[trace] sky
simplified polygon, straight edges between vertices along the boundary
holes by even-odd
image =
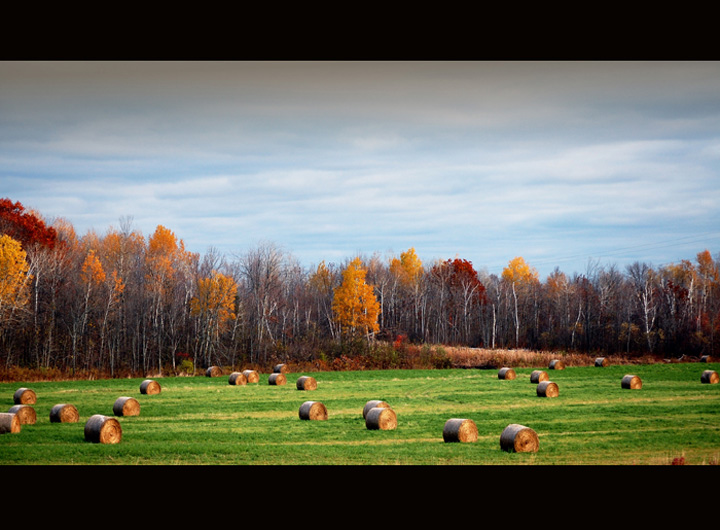
[[[270,241],[307,267],[376,254],[389,259],[412,247],[425,263],[459,257],[471,261],[477,270],[497,275],[515,256],[522,256],[544,278],[554,270],[581,274],[599,265],[623,268],[636,260],[659,266],[694,258],[706,248],[715,256],[720,249],[720,62],[600,61],[129,61],[0,61],[0,195],[40,212],[46,220],[67,219],[81,236],[92,229],[100,235],[128,220],[148,238],[159,224],[169,229],[192,251],[202,255],[212,248],[232,258]]]

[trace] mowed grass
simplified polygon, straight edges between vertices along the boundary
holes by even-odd
[[[560,371],[541,367],[516,369],[516,380],[499,380],[497,371],[472,369],[363,371],[287,374],[287,385],[269,386],[267,374],[261,374],[259,383],[229,386],[227,376],[157,378],[163,390],[157,395],[140,394],[141,379],[16,383],[0,383],[0,413],[12,408],[14,391],[25,386],[37,393],[37,423],[22,425],[21,432],[0,434],[0,465],[81,465],[104,464],[133,465],[635,465],[666,465],[677,459],[696,465],[720,463],[720,385],[699,382],[703,369],[718,370],[719,365],[692,363],[603,367],[569,367]],[[538,453],[510,453],[500,450],[499,438],[505,426],[516,422],[536,431],[540,445]],[[122,440],[116,444],[98,444],[84,440],[84,423],[95,413],[117,418],[122,428]],[[397,414],[396,430],[367,430],[361,411],[367,401],[375,399],[386,400]],[[444,443],[443,426],[451,418],[469,418],[477,424],[479,439],[471,443]],[[545,369],[561,391],[557,398],[538,397],[529,376],[533,369]],[[50,423],[49,410],[58,403],[74,403],[81,417],[77,424]],[[298,410],[304,401],[320,401],[326,406],[329,418],[324,421],[300,420]],[[141,407],[140,416],[114,417],[113,404],[120,395],[137,398]],[[628,373],[642,378],[643,387],[637,390],[621,389],[621,378]],[[303,374],[317,379],[317,390],[296,390],[296,380]]]

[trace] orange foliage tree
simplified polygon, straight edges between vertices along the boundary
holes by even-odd
[[[19,241],[7,235],[1,235],[0,240],[0,325],[6,324],[13,321],[18,311],[23,309],[29,301],[29,284],[32,277],[28,274],[29,268],[26,258],[26,254]]]
[[[168,350],[175,369],[175,352],[181,339],[182,321],[186,319],[188,304],[192,290],[190,282],[193,264],[197,262],[198,255],[185,250],[184,241],[178,240],[173,232],[159,224],[154,233],[149,237],[145,256],[146,284],[150,306],[147,316],[153,345],[156,351],[158,369],[162,369],[164,351]]]
[[[363,267],[360,257],[356,257],[348,265],[342,273],[342,283],[334,291],[334,295],[332,309],[343,333],[353,337],[360,333],[364,334],[368,339],[379,330],[378,318],[380,313],[380,305],[373,291],[373,287],[365,282],[367,270]]]
[[[235,281],[230,277],[213,270],[210,277],[197,280],[197,293],[190,301],[191,314],[199,319],[200,329],[197,339],[198,346],[195,352],[203,357],[207,365],[212,364],[212,353],[219,346],[221,333],[226,330],[228,322],[236,318],[235,311],[237,288]]]

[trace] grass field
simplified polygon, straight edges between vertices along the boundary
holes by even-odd
[[[158,378],[162,391],[155,395],[140,394],[141,379],[16,383],[0,383],[0,413],[13,407],[13,395],[19,387],[31,388],[37,395],[35,424],[23,424],[20,432],[0,434],[0,465],[87,465],[91,464],[146,465],[662,465],[677,463],[704,465],[720,463],[720,384],[701,384],[702,371],[720,369],[720,365],[699,363],[602,367],[568,367],[563,370],[545,370],[560,389],[558,398],[539,397],[529,375],[535,368],[515,368],[517,379],[502,381],[492,369],[400,370],[287,374],[287,385],[268,385],[269,374],[260,374],[260,381],[242,386],[229,386],[227,376]],[[511,423],[523,424],[538,433],[539,449],[536,453],[511,453],[500,450],[500,433]],[[114,445],[86,442],[83,428],[89,417],[97,413],[116,418],[122,427],[122,440]],[[392,430],[368,430],[362,412],[366,401],[385,400],[397,414],[397,427]],[[444,443],[443,426],[450,418],[470,418],[478,427],[478,441],[466,443]],[[78,423],[50,423],[51,408],[58,403],[74,403],[81,417]],[[327,421],[300,420],[299,407],[306,401],[319,401],[327,407]],[[135,397],[142,408],[138,416],[114,417],[113,404],[119,396]],[[310,375],[318,381],[316,390],[297,390],[295,382],[302,375]],[[621,379],[630,373],[642,379],[642,389],[621,389]]]

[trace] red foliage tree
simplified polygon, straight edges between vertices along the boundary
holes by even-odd
[[[449,278],[449,282],[452,287],[459,287],[477,302],[482,303],[486,302],[485,287],[479,279],[478,274],[470,261],[463,259],[457,258],[453,260],[448,259],[445,263],[451,268],[451,274]]]
[[[57,233],[54,228],[47,226],[44,221],[31,212],[26,210],[24,206],[18,201],[13,203],[9,198],[2,198],[0,201],[0,233],[6,234],[20,242],[25,249],[36,244],[52,249],[57,242]]]

